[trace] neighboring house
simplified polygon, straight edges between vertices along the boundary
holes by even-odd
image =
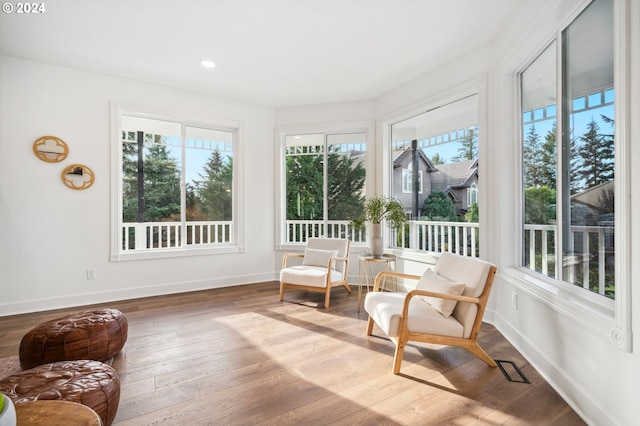
[[[393,153],[393,185],[392,192],[410,214],[413,210],[413,162],[411,149],[405,149],[403,150],[395,150]],[[419,175],[418,178],[419,185],[418,190],[418,209],[421,210],[424,201],[431,191],[431,181],[428,176],[433,172],[437,170],[422,150],[417,150]]]
[[[422,150],[418,150],[419,181],[418,200],[420,211],[425,200],[432,191],[441,191],[446,193],[452,201],[458,215],[464,215],[472,204],[478,200],[478,165],[477,160],[471,160],[434,165],[426,156]],[[411,149],[393,151],[393,194],[405,207],[409,213],[414,209],[412,203],[413,198],[412,183],[413,175]]]
[[[437,171],[430,173],[431,187],[431,191],[441,191],[447,194],[454,204],[458,215],[464,215],[472,204],[478,202],[478,160],[467,160],[465,161],[437,165]]]

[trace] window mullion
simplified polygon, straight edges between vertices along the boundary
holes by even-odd
[[[328,135],[324,133],[324,141],[323,164],[323,231],[320,235],[324,236],[330,235],[328,233],[329,222],[328,209]]]
[[[186,125],[181,123],[181,156],[180,167],[181,165],[180,182],[181,204],[180,211],[181,228],[180,237],[180,247],[186,247],[188,239],[187,238],[186,209]]]

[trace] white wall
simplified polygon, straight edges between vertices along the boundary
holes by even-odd
[[[379,99],[377,107],[379,117],[388,118],[440,98],[447,98],[464,86],[473,85],[475,75],[485,72],[485,81],[478,80],[479,87],[485,86],[483,135],[486,144],[481,155],[482,190],[485,198],[481,199],[481,238],[488,243],[483,256],[498,264],[498,272],[486,320],[496,326],[590,425],[640,425],[640,414],[635,406],[640,390],[640,356],[639,352],[626,352],[616,347],[607,339],[595,333],[562,312],[552,308],[540,298],[525,291],[505,272],[516,267],[518,263],[517,229],[519,225],[513,207],[517,205],[517,160],[518,116],[516,74],[554,34],[554,30],[569,18],[584,1],[550,2],[539,17],[532,16],[530,24],[522,28],[509,49],[497,50],[489,46],[472,57],[461,58]],[[631,62],[628,72],[631,90],[624,96],[630,100],[629,118],[638,117],[640,113],[640,1],[632,0],[627,3],[631,30],[629,34]],[[631,243],[630,258],[615,259],[630,266],[630,281],[640,273],[640,232],[631,219],[626,237]],[[635,165],[640,161],[640,121],[631,119],[627,129],[630,146],[628,164]],[[640,205],[631,185],[623,196],[630,200],[632,212],[639,211]],[[640,293],[631,289],[631,313],[640,311]],[[640,172],[636,166],[630,172],[630,182],[640,182]],[[640,315],[632,315],[632,331],[640,327]],[[515,291],[518,295],[517,309],[512,305],[512,295]],[[472,62],[474,67],[464,66]]]
[[[492,166],[482,174],[485,210],[481,231],[488,239],[486,257],[498,264],[499,271],[486,318],[495,325],[590,424],[639,425],[640,419],[635,404],[640,391],[640,353],[622,351],[537,298],[521,291],[504,271],[516,265],[515,217],[515,138],[518,130],[512,113],[516,108],[514,72],[553,34],[547,30],[562,21],[581,0],[545,1],[546,7],[537,20],[513,27],[520,32],[506,41],[498,40],[486,49],[460,59],[390,93],[376,101],[278,110],[276,116],[269,110],[139,83],[1,57],[0,70],[0,265],[2,284],[0,315],[126,297],[270,279],[279,265],[280,253],[274,253],[274,172],[272,163],[264,160],[274,158],[273,126],[386,118],[455,91],[461,85],[484,84],[486,152],[482,154]],[[112,99],[157,105],[244,120],[246,128],[246,219],[247,253],[171,260],[109,263],[109,144],[108,101]],[[57,135],[68,142],[72,152],[67,162],[84,162],[97,172],[96,185],[85,192],[68,191],[59,181],[60,166],[37,161],[30,150],[33,139],[45,134]],[[640,0],[629,0],[631,24],[631,117],[640,117]],[[632,242],[631,258],[619,260],[631,264],[631,279],[640,273],[640,239],[640,230],[632,222],[627,236]],[[636,143],[640,138],[640,120],[631,120],[628,136]],[[640,163],[640,146],[633,142],[629,155],[630,164]],[[640,204],[631,187],[627,196],[634,212],[640,211]],[[632,312],[640,312],[640,291],[632,292]],[[97,269],[98,280],[87,282],[84,271],[89,267]],[[511,307],[511,292],[518,291],[518,310]],[[640,328],[640,314],[632,317],[632,331]],[[631,170],[632,182],[640,182],[640,169]],[[251,211],[259,211],[259,220],[253,220]]]
[[[4,315],[129,298],[262,281],[275,279],[273,244],[274,227],[273,150],[274,111],[269,109],[153,85],[0,56],[0,232],[0,278],[1,282],[0,315]],[[109,104],[112,100],[149,106],[187,114],[241,120],[244,125],[245,192],[239,202],[245,213],[245,253],[212,255],[144,261],[110,262],[111,197],[110,132]],[[33,141],[44,134],[62,138],[70,148],[69,156],[63,163],[51,164],[37,159],[32,151]],[[96,183],[86,191],[75,191],[64,186],[60,179],[62,168],[73,163],[83,163],[96,173]],[[87,268],[96,269],[97,280],[86,280]]]

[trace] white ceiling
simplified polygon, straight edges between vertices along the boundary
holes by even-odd
[[[44,2],[46,12],[36,15],[0,14],[0,53],[7,55],[164,85],[262,105],[276,107],[374,99],[456,57],[498,40],[504,28],[527,23],[545,2],[525,0],[152,0],[54,0]],[[218,65],[213,69],[203,69],[199,61],[205,58],[212,59]]]

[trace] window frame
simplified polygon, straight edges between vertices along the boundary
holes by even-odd
[[[616,283],[615,301],[558,279],[550,278],[522,266],[520,256],[516,260],[515,268],[506,268],[504,272],[515,286],[539,300],[554,310],[570,318],[622,351],[632,352],[631,317],[631,267],[625,260],[631,258],[631,239],[629,235],[631,216],[631,202],[623,196],[615,196],[615,251],[617,260],[615,265]],[[625,1],[613,0],[614,79],[615,101],[615,194],[628,194],[631,188],[630,173],[630,141],[627,136],[629,129],[628,63],[627,40],[625,36],[627,29],[626,11],[627,5]],[[519,182],[522,182],[523,134],[522,94],[520,88],[521,75],[534,60],[555,40],[557,64],[562,62],[562,34],[592,2],[586,1],[566,19],[529,59],[514,74],[514,81],[518,106],[515,121],[518,126],[518,141],[517,158]],[[523,217],[524,201],[524,192],[522,185],[518,185],[518,217]],[[517,228],[518,253],[522,253],[524,241],[523,236],[522,221],[518,220]],[[557,99],[561,99],[562,90],[561,79],[557,79]],[[558,119],[557,133],[562,132],[562,122]]]
[[[412,181],[412,165],[411,163],[407,165],[407,167],[402,169],[402,193],[408,194],[412,193],[412,187],[411,189]],[[418,192],[419,194],[423,194],[423,171],[419,169],[418,180],[419,189]]]
[[[487,163],[490,149],[485,144],[488,127],[487,105],[488,99],[487,88],[489,75],[485,74],[480,74],[411,106],[388,114],[381,117],[377,128],[378,142],[376,148],[377,161],[376,178],[377,185],[376,192],[380,194],[391,195],[393,187],[393,168],[392,127],[396,124],[424,113],[472,96],[477,96],[478,162]],[[478,191],[479,217],[479,253],[487,253],[482,258],[489,259],[492,251],[489,245],[489,239],[484,237],[489,225],[487,191]],[[399,247],[389,247],[390,233],[385,231],[383,235],[385,248],[402,259],[421,263],[434,264],[438,256],[432,252]],[[478,171],[478,180],[489,181],[489,169],[480,167]]]
[[[367,197],[372,193],[374,178],[372,171],[375,167],[374,158],[374,124],[370,121],[356,121],[340,123],[333,122],[310,125],[299,125],[277,126],[275,131],[276,137],[275,152],[276,160],[276,177],[278,184],[276,188],[275,240],[276,244],[276,250],[298,250],[306,243],[295,243],[287,242],[286,234],[287,230],[286,225],[286,140],[287,136],[310,134],[323,134],[325,138],[329,135],[351,133],[365,133],[366,157],[365,161]],[[351,248],[363,247],[368,244],[352,242]]]
[[[474,203],[478,203],[478,192],[479,192],[477,183],[473,182],[469,188],[467,188],[467,207],[471,207]]]
[[[121,261],[169,258],[199,255],[238,253],[245,251],[244,236],[244,213],[239,202],[244,196],[244,186],[242,181],[244,157],[243,153],[244,137],[244,126],[242,121],[195,115],[146,106],[115,101],[110,101],[111,134],[111,237],[110,260],[114,262]],[[122,211],[123,206],[122,171],[122,115],[143,118],[170,121],[179,123],[183,126],[220,130],[233,133],[233,181],[232,198],[233,212],[232,216],[233,226],[233,239],[231,243],[217,245],[213,244],[143,250],[122,250],[122,228],[123,224]],[[180,183],[181,197],[181,202],[184,202],[186,188],[184,180],[185,171],[183,166]],[[183,209],[181,222],[185,222]],[[183,144],[182,150],[186,149]]]

